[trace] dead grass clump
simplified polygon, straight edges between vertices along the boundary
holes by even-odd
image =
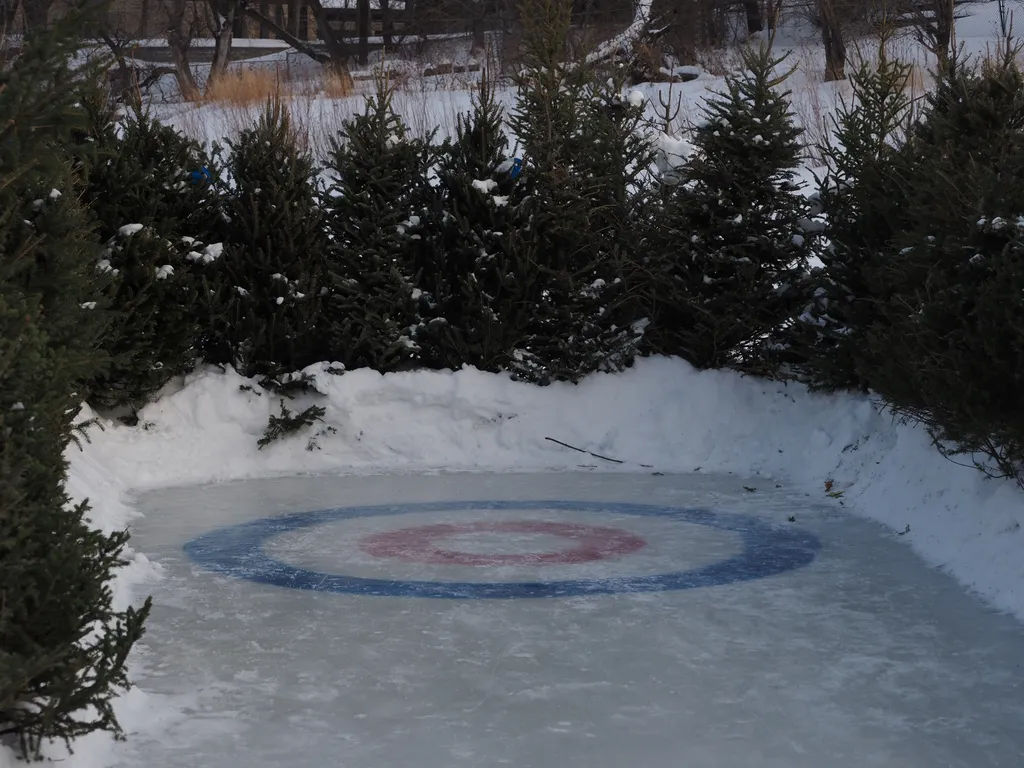
[[[340,99],[347,98],[355,94],[355,86],[352,75],[349,72],[326,68],[320,78],[320,90],[324,97],[328,99]]]
[[[286,88],[277,69],[248,67],[229,70],[208,85],[204,95],[204,101],[219,103],[236,107],[247,107],[259,104],[265,104],[268,100],[279,99],[286,95]]]

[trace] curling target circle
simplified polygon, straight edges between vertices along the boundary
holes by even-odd
[[[184,550],[191,559],[205,569],[247,581],[296,589],[371,596],[464,599],[499,599],[557,597],[680,590],[724,585],[769,577],[811,564],[821,545],[814,535],[795,527],[774,525],[752,516],[720,512],[705,509],[626,503],[549,500],[543,501],[465,501],[343,507],[254,520],[206,533],[185,544]],[[654,517],[736,533],[742,542],[742,552],[718,562],[688,570],[604,579],[576,579],[545,581],[473,582],[379,579],[327,573],[291,565],[266,554],[265,547],[274,537],[293,531],[343,520],[413,513],[493,511],[498,510],[587,512]],[[533,531],[575,540],[576,546],[559,554],[563,557],[599,558],[637,550],[643,541],[624,530],[583,525],[575,530],[551,528]],[[410,550],[396,546],[402,541],[401,531],[369,538],[369,547],[378,547],[381,554],[405,552],[408,557],[475,557],[475,553],[462,553],[432,545],[443,535],[459,534],[451,529],[436,530],[432,539],[429,535]],[[601,542],[618,542],[608,550],[601,550]]]
[[[446,565],[489,566],[522,566],[560,564],[580,564],[632,553],[646,546],[644,539],[621,529],[611,527],[541,521],[509,521],[505,522],[476,522],[460,524],[439,524],[406,528],[374,534],[364,538],[359,547],[373,557],[394,558],[409,562]],[[525,553],[485,553],[460,551],[442,547],[436,542],[456,536],[481,532],[516,534],[545,534],[571,541],[575,546],[555,552]]]

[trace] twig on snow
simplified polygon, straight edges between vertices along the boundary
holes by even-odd
[[[599,459],[618,464],[625,464],[628,462],[602,455],[583,449],[577,447],[551,437],[545,437],[546,440],[578,452],[586,454]],[[645,468],[650,468],[654,465],[642,464],[638,465]]]

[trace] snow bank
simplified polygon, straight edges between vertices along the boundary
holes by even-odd
[[[828,480],[847,510],[876,520],[905,535],[901,538],[929,563],[942,568],[994,606],[1024,619],[1023,506],[1020,492],[1012,483],[988,480],[939,456],[921,429],[894,424],[864,397],[811,395],[799,387],[745,378],[728,372],[698,372],[679,360],[647,359],[621,375],[594,375],[577,386],[557,384],[544,389],[475,370],[381,374],[363,369],[335,377],[318,366],[310,369],[323,396],[302,398],[287,405],[293,412],[313,403],[326,407],[324,422],[260,450],[256,446],[271,413],[279,413],[280,399],[231,372],[201,371],[142,411],[139,426],[129,428],[105,420],[103,431],[93,429],[83,450],[72,447],[69,489],[76,498],[90,497],[96,525],[108,530],[128,525],[133,513],[125,502],[129,490],[296,473],[340,472],[353,473],[449,470],[490,471],[536,471],[715,472],[775,478],[823,495]],[[159,568],[134,552],[117,582],[116,599],[123,606]],[[118,706],[126,729],[159,715],[159,706],[145,706],[146,693],[133,690]],[[104,734],[78,742],[71,768],[101,766],[109,742]],[[623,462],[619,464],[564,448],[547,437]]]

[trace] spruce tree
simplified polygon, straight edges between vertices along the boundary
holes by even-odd
[[[141,106],[132,104],[117,109],[111,105],[105,91],[88,94],[85,104],[89,118],[87,130],[78,136],[77,151],[84,164],[87,197],[91,209],[97,214],[103,234],[110,235],[125,223],[136,222],[163,234],[177,233],[201,239],[208,238],[220,217],[209,167],[211,159],[200,144],[156,119]]]
[[[212,185],[193,178],[193,173],[209,164],[200,146],[133,106],[119,123],[102,93],[89,100],[90,129],[80,136],[77,150],[85,183],[84,196],[97,220],[99,236],[108,244],[99,265],[112,279],[110,302],[114,322],[105,344],[113,362],[89,388],[93,404],[139,406],[174,376],[190,370],[196,355],[196,338],[200,329],[196,303],[201,277],[202,262],[188,256],[196,251],[195,243],[209,237],[218,219],[218,208]]]
[[[422,239],[415,244],[414,271],[416,282],[418,323],[415,337],[424,366],[457,369],[466,364],[488,371],[508,370],[512,353],[527,331],[536,291],[536,270],[519,245],[523,189],[512,175],[509,142],[503,128],[503,108],[496,102],[494,88],[484,73],[472,112],[459,116],[455,136],[440,147],[438,165],[439,194],[433,196],[425,218]]]
[[[599,84],[584,61],[567,61],[566,46],[570,28],[571,4],[560,0],[529,0],[522,10],[525,33],[522,68],[516,77],[517,99],[509,121],[510,130],[523,144],[523,226],[517,231],[524,259],[537,265],[537,286],[530,327],[515,355],[513,370],[522,377],[542,383],[559,379],[574,381],[595,370],[617,370],[631,362],[644,325],[633,313],[621,277],[637,257],[638,243],[635,224],[646,192],[638,177],[650,166],[650,148],[637,134],[643,110],[621,98],[621,83]]]
[[[793,179],[800,152],[798,128],[794,125],[787,94],[778,90],[785,77],[776,74],[783,62],[764,47],[744,52],[745,73],[726,78],[726,92],[709,99],[704,108],[705,123],[697,129],[694,141],[697,150],[686,171],[687,183],[678,186],[658,207],[648,236],[650,255],[645,264],[648,276],[645,303],[653,321],[648,336],[651,351],[681,356],[699,368],[737,367],[760,368],[765,340],[791,316],[799,294],[793,288],[806,268],[807,205]]]
[[[866,331],[858,357],[860,373],[893,411],[924,422],[945,452],[969,454],[990,473],[1022,479],[1024,464],[1024,413],[1019,394],[1024,381],[1024,221],[1024,78],[1012,56],[977,70],[955,60],[942,74],[920,120],[892,165],[902,187],[900,228],[894,231],[886,254],[870,266],[876,313]]]
[[[215,243],[198,252],[200,261],[212,261],[214,298],[209,330],[203,334],[204,355],[209,362],[234,365],[243,376],[259,376],[270,384],[326,357],[318,325],[324,298],[324,267],[329,245],[317,168],[311,154],[300,147],[285,105],[276,99],[268,103],[255,128],[245,131],[231,144],[225,172],[231,187],[223,192],[223,224]]]
[[[820,205],[827,217],[823,235],[824,247],[816,251],[823,265],[803,283],[806,289],[805,310],[787,334],[787,342],[793,354],[792,366],[797,376],[819,389],[867,389],[868,382],[860,361],[867,331],[878,318],[879,300],[892,288],[877,273],[878,265],[888,256],[893,238],[906,225],[906,189],[897,166],[904,163],[900,149],[910,127],[911,99],[906,90],[911,66],[882,54],[875,69],[863,63],[851,77],[852,96],[832,118],[834,139],[825,147],[827,171],[819,186]]]
[[[435,194],[427,177],[436,151],[431,145],[433,137],[413,138],[393,107],[394,88],[381,78],[375,95],[368,99],[364,112],[345,124],[340,136],[333,143],[329,166],[334,178],[326,203],[332,242],[328,257],[328,289],[324,328],[332,361],[342,362],[347,368],[368,367],[384,372],[417,365],[421,356],[415,339],[418,324],[414,258],[418,241],[422,239],[425,216]]]
[[[74,11],[50,28],[27,39],[21,56],[0,75],[0,581],[0,737],[15,737],[27,756],[36,756],[44,739],[71,739],[98,729],[121,733],[111,706],[112,697],[128,686],[124,660],[141,633],[148,609],[113,611],[110,585],[127,539],[126,532],[102,533],[87,524],[88,504],[71,505],[64,486],[67,466],[64,453],[70,441],[84,381],[96,373],[104,324],[102,284],[96,269],[97,245],[87,213],[81,208],[69,160],[70,131],[84,124],[76,101],[89,68],[70,68],[83,15]]]

